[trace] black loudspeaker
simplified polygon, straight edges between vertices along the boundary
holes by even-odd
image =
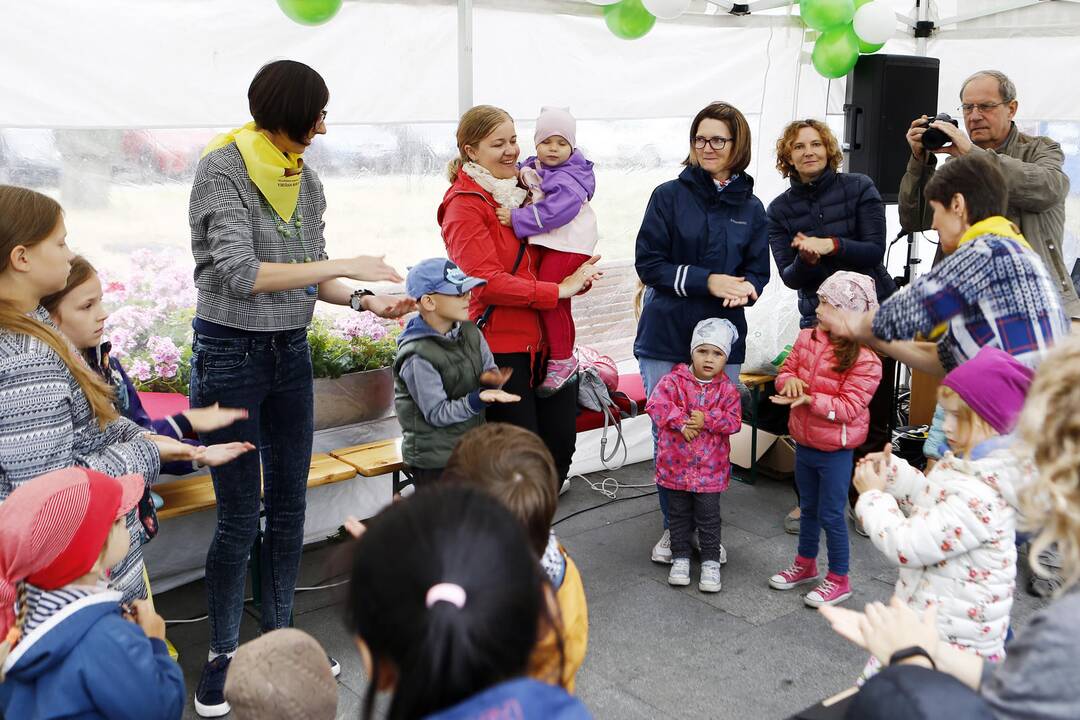
[[[895,203],[910,154],[910,148],[905,138],[912,120],[924,114],[934,118],[938,111],[939,59],[917,56],[870,54],[860,57],[848,80],[846,89],[844,146],[846,171],[865,174],[872,177],[885,203]]]

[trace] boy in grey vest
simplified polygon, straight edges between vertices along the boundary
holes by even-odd
[[[417,488],[438,480],[458,439],[470,429],[482,424],[486,405],[496,402],[517,402],[521,398],[500,389],[509,377],[509,371],[498,369],[487,343],[477,326],[468,319],[471,289],[487,281],[466,276],[453,262],[442,258],[425,259],[410,269],[406,279],[406,293],[417,300],[419,314],[410,320],[398,341],[398,350],[394,365],[395,385],[395,409],[403,432],[402,457]]]

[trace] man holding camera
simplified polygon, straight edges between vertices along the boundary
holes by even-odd
[[[1061,246],[1064,234],[1065,200],[1069,190],[1069,180],[1063,170],[1064,156],[1059,144],[1048,137],[1020,133],[1013,121],[1018,105],[1015,86],[1007,76],[994,70],[976,72],[966,80],[961,89],[961,108],[967,135],[960,131],[954,121],[932,120],[924,116],[913,121],[905,138],[913,151],[900,187],[898,203],[901,223],[906,230],[919,231],[931,228],[932,211],[922,196],[922,189],[934,172],[938,154],[959,157],[973,152],[983,153],[996,164],[1005,176],[1008,188],[1008,219],[1018,225],[1024,236],[1043,261],[1059,289],[1066,314],[1080,318],[1080,302],[1063,258]],[[923,137],[930,127],[940,131],[937,142],[927,142],[933,149],[924,148]],[[938,144],[942,139],[947,143],[943,147]]]

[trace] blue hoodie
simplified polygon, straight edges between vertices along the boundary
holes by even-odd
[[[186,691],[181,668],[170,657],[165,643],[157,639],[149,639],[137,625],[122,618],[120,611],[121,593],[109,591],[86,596],[66,606],[27,635],[14,649],[4,664],[5,680],[0,685],[0,713],[10,720],[45,720],[51,718],[75,720],[180,720],[186,699]]]
[[[496,685],[453,707],[428,716],[426,720],[590,720],[592,716],[582,702],[571,696],[562,688],[531,679],[516,679]]]

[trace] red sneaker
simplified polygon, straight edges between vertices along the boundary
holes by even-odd
[[[805,558],[798,555],[790,567],[772,576],[769,580],[770,587],[779,590],[788,590],[805,583],[817,581],[819,577],[815,559]]]
[[[806,605],[815,608],[835,605],[847,600],[852,596],[848,575],[837,575],[830,572],[824,581],[803,598]]]

